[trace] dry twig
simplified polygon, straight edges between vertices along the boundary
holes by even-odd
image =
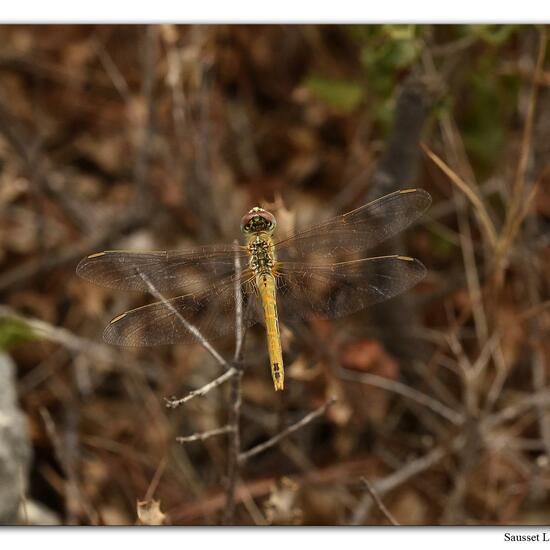
[[[380,376],[368,373],[356,372],[348,369],[340,368],[338,374],[341,379],[356,381],[390,391],[408,399],[412,400],[428,408],[453,424],[458,426],[462,424],[464,420],[463,415],[448,407],[439,401],[403,383]]]
[[[374,488],[364,476],[361,479],[371,497],[376,504],[379,509],[386,518],[392,525],[396,526],[400,525],[384,504],[377,493]]]
[[[271,438],[264,442],[255,446],[247,451],[243,452],[239,456],[239,463],[242,464],[252,457],[276,445],[284,438],[307,425],[320,416],[324,414],[329,407],[336,402],[336,398],[332,397],[323,405],[314,411],[309,413],[299,421],[283,430]]]
[[[244,335],[243,324],[243,301],[241,283],[242,268],[238,254],[235,254],[234,264],[235,268],[235,341],[234,366],[236,373],[232,380],[230,392],[230,406],[228,422],[229,429],[227,479],[226,493],[227,497],[223,517],[223,524],[234,524],[235,508],[235,488],[237,480],[239,467],[239,457],[241,444],[240,435],[240,416],[242,400],[241,384],[242,374],[242,352]]]
[[[436,154],[428,148],[425,144],[421,144],[422,148],[426,154],[449,178],[464,194],[472,204],[480,222],[481,227],[483,228],[491,248],[495,249],[497,242],[497,233],[493,223],[487,211],[483,202],[476,191],[469,185]]]
[[[209,438],[214,436],[221,435],[228,433],[232,431],[232,427],[226,424],[225,426],[202,432],[197,433],[187,436],[176,437],[176,441],[181,444],[198,441],[204,441]]]

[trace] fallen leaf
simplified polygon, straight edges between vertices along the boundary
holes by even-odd
[[[361,340],[363,341],[353,343],[344,348],[341,357],[341,361],[344,368],[355,370],[364,371],[391,379],[397,378],[398,372],[398,366],[395,360],[389,355],[378,341],[372,340]]]
[[[282,478],[272,491],[265,505],[265,512],[268,522],[272,525],[297,525],[301,523],[302,513],[296,504],[299,487],[297,483],[288,478]]]
[[[139,523],[142,525],[163,525],[166,518],[166,515],[160,510],[160,501],[152,499],[150,500],[137,502],[137,512]]]

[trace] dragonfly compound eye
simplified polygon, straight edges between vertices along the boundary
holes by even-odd
[[[241,230],[246,233],[251,232],[274,231],[276,224],[275,217],[269,212],[259,207],[255,207],[244,216],[241,221]]]

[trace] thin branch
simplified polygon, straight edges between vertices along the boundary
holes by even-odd
[[[190,391],[187,395],[182,398],[177,399],[173,398],[165,398],[165,404],[167,408],[176,408],[196,397],[202,397],[228,380],[237,374],[238,370],[234,367],[231,367],[217,378],[198,389]]]
[[[50,251],[45,255],[38,257],[34,257],[1,274],[0,275],[0,292],[7,292],[44,274],[51,274],[52,270],[77,261],[94,250],[106,248],[109,242],[117,237],[140,227],[145,221],[144,217],[133,212],[129,212],[126,216],[107,220],[89,237],[68,248],[64,247]]]
[[[130,97],[130,89],[126,80],[109,53],[100,40],[96,40],[93,44],[95,50],[102,65],[114,86],[117,91],[123,100],[128,101]]]
[[[374,490],[381,496],[408,481],[413,477],[427,470],[442,460],[445,456],[458,449],[464,444],[464,437],[458,436],[449,443],[451,444],[439,446],[422,456],[409,462],[392,474],[373,483]],[[351,525],[362,525],[365,521],[369,513],[372,500],[370,495],[365,495],[355,510],[351,521]]]
[[[523,134],[520,158],[518,164],[516,176],[510,200],[510,207],[507,213],[507,217],[502,241],[506,248],[506,240],[508,242],[514,238],[514,229],[517,229],[516,218],[521,215],[523,209],[525,184],[528,161],[530,156],[531,140],[535,118],[538,90],[538,78],[542,71],[546,49],[546,32],[542,26],[539,31],[539,44],[531,91],[529,100],[527,116]]]
[[[239,463],[242,464],[252,457],[276,445],[284,438],[307,425],[324,414],[329,407],[336,402],[336,398],[332,397],[322,406],[308,414],[299,421],[285,429],[266,441],[244,452],[239,455]]]
[[[367,490],[379,509],[386,518],[392,525],[396,526],[400,525],[395,518],[389,511],[382,501],[377,493],[374,488],[364,476],[360,478]]]
[[[430,409],[437,414],[443,417],[455,425],[462,425],[464,418],[462,414],[457,412],[443,404],[437,400],[423,393],[400,382],[396,381],[380,376],[368,373],[360,373],[339,367],[338,374],[341,379],[355,381],[384,389],[400,395],[416,402]]]
[[[82,508],[93,524],[97,524],[98,520],[97,515],[86,495],[81,489],[79,485],[77,476],[72,461],[68,458],[64,443],[62,438],[58,432],[52,417],[48,410],[44,407],[40,407],[39,411],[45,426],[47,434],[52,444],[55,456],[66,478],[65,485],[65,504],[67,513],[74,523],[79,513],[79,508]]]
[[[477,215],[480,223],[484,230],[488,239],[490,246],[494,249],[497,243],[497,234],[493,223],[481,199],[475,191],[453,170],[438,156],[425,145],[421,144],[422,148],[426,154],[449,178],[464,194],[472,204]]]
[[[243,301],[241,285],[242,268],[239,255],[236,248],[234,261],[235,269],[235,345],[234,362],[237,363],[241,361],[243,341],[244,337],[243,322]],[[236,239],[234,243],[237,247],[239,243]]]
[[[197,340],[212,356],[219,364],[228,370],[232,368],[203,335],[197,327],[186,320],[162,294],[156,288],[149,278],[145,274],[138,270],[137,271],[138,274],[146,284],[151,294],[165,305],[178,319],[183,325]]]
[[[499,425],[514,419],[523,414],[533,407],[550,406],[550,388],[536,393],[531,394],[515,403],[486,418],[481,424],[481,428],[485,430],[493,429]]]
[[[541,347],[537,345],[533,352],[532,363],[532,376],[534,389],[537,390],[544,387],[547,381],[546,366]],[[543,401],[536,404],[539,427],[541,438],[544,444],[544,449],[548,458],[550,458],[550,423],[546,409],[546,405]]]
[[[146,107],[146,119],[141,129],[141,137],[134,164],[134,179],[136,187],[136,193],[134,197],[134,206],[137,212],[144,213],[148,211],[146,207],[147,203],[147,194],[146,180],[150,156],[151,155],[155,126],[155,103],[154,99],[155,67],[157,60],[157,35],[158,33],[156,25],[149,25],[146,30],[144,58],[143,63],[143,77],[141,94]]]
[[[145,495],[142,501],[149,501],[152,499],[157,488],[163,473],[164,473],[167,463],[167,458],[168,457],[164,456],[159,463],[159,464],[150,483]]]
[[[232,432],[232,427],[229,425],[225,425],[225,426],[207,431],[203,432],[196,433],[188,436],[177,437],[176,441],[181,444],[198,441],[203,441],[211,437],[228,433]]]
[[[59,344],[71,352],[86,354],[98,361],[116,365],[120,369],[135,371],[135,362],[131,369],[125,365],[125,363],[118,352],[114,351],[109,347],[75,335],[65,328],[60,328],[38,319],[21,315],[7,306],[0,305],[0,320],[6,320],[20,323],[26,327],[35,338],[44,339]],[[153,378],[158,377],[158,373],[150,364],[139,362],[137,366],[149,376]]]
[[[227,362],[217,351],[204,336],[197,327],[184,318],[154,285],[150,279],[141,271],[137,270],[138,274],[146,284],[151,294],[165,305],[178,319],[183,325],[196,339],[203,347],[207,351],[208,351],[217,362],[226,369],[225,373],[197,390],[193,390],[184,397],[179,399],[165,399],[166,408],[175,408],[183,404],[197,396],[203,396],[207,393],[235,375],[238,370],[234,367],[229,365]]]
[[[228,525],[234,523],[235,511],[235,490],[239,469],[239,457],[241,445],[240,432],[240,418],[242,399],[241,381],[243,372],[241,367],[244,332],[243,327],[243,313],[241,280],[242,268],[239,255],[235,252],[235,324],[235,342],[234,363],[237,373],[232,379],[230,395],[230,405],[228,424],[231,430],[229,435],[228,448],[227,482],[226,493],[226,503],[223,515],[223,524]]]
[[[550,309],[550,300],[546,300],[546,301],[538,303],[519,314],[517,318],[518,322],[525,322],[531,318],[539,315]]]

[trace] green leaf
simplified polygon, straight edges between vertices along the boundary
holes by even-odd
[[[360,103],[363,98],[363,87],[357,82],[333,79],[319,76],[309,76],[305,84],[309,91],[319,99],[324,102],[337,109],[346,112],[353,111]]]
[[[472,33],[488,43],[497,46],[503,45],[508,40],[519,30],[519,25],[510,25],[485,24],[481,25],[471,25]]]
[[[21,321],[12,319],[4,319],[0,321],[0,349],[6,350],[18,344],[37,339],[37,337],[30,327],[25,323]]]

